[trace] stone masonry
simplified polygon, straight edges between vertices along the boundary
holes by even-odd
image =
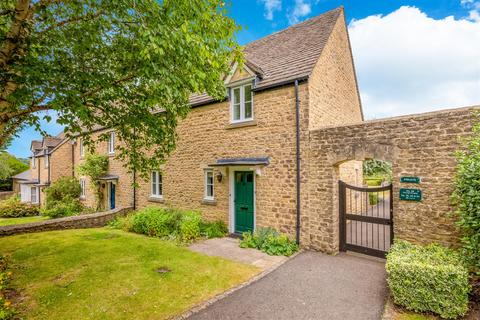
[[[309,160],[310,168],[308,179],[308,224],[303,225],[302,230],[308,235],[303,244],[315,249],[332,253],[338,252],[339,242],[338,184],[339,174],[338,166],[343,162],[351,160],[377,159],[392,162],[393,168],[394,237],[420,243],[436,242],[447,245],[456,245],[458,240],[453,218],[450,214],[452,212],[451,199],[456,162],[454,152],[461,147],[460,139],[469,135],[475,108],[462,108],[422,114],[370,121],[357,124],[324,128],[311,131]],[[401,187],[422,189],[424,199],[420,202],[399,201],[399,191]],[[419,176],[423,181],[418,185],[400,183],[400,176]]]

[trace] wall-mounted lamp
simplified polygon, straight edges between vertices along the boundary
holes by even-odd
[[[223,176],[221,172],[217,172],[216,177],[218,182],[221,183],[223,178]]]

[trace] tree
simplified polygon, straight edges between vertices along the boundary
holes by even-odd
[[[0,151],[0,180],[12,178],[11,177],[26,170],[30,167],[22,161],[18,159],[14,156],[4,151]]]
[[[58,122],[66,127],[67,136],[82,135],[87,146],[94,144],[86,133],[97,127],[114,128],[119,139],[123,141],[118,157],[124,160],[130,169],[137,168],[145,175],[150,168],[157,167],[175,147],[175,129],[179,117],[185,117],[189,109],[188,100],[190,94],[204,92],[216,98],[224,98],[225,90],[222,80],[233,61],[241,61],[240,50],[234,39],[238,26],[227,16],[226,5],[222,0],[3,0],[0,3],[0,146],[2,146],[25,125],[32,125],[41,131],[39,124],[41,117],[50,120],[52,115],[38,112],[52,110],[58,113]],[[99,139],[107,140],[106,134]]]

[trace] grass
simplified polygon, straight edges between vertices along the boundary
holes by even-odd
[[[20,294],[18,307],[27,319],[165,319],[184,312],[194,305],[246,280],[259,272],[257,268],[223,259],[201,255],[169,242],[117,230],[103,228],[97,229],[71,230],[19,235],[2,239],[0,243],[0,253],[9,255],[13,271],[12,287]],[[172,271],[163,274],[155,271],[160,268],[167,268]]]
[[[4,226],[11,225],[20,224],[31,223],[45,220],[49,219],[49,217],[37,216],[34,216],[30,217],[10,218],[0,218],[0,226]]]

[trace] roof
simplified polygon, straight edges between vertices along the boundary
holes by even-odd
[[[30,169],[29,169],[25,171],[13,176],[12,179],[23,180],[29,180],[31,178],[31,174]]]
[[[115,180],[119,180],[119,176],[117,175],[110,174],[106,174],[106,175],[99,177],[98,180],[104,181]]]
[[[256,85],[255,90],[263,89],[298,79],[305,79],[309,77],[324,48],[338,18],[344,9],[340,7],[275,33],[250,43],[244,47],[244,51],[246,60],[245,64],[260,76]],[[213,101],[214,99],[205,94],[199,94],[190,96],[190,104],[193,106]]]
[[[31,145],[31,150],[38,150],[42,149],[42,141],[34,140],[32,140]]]
[[[49,136],[45,136],[43,139],[43,145],[48,148],[57,146],[57,145],[64,139],[55,137]]]
[[[215,164],[211,164],[210,166],[223,166],[244,165],[268,165],[269,163],[269,158],[267,157],[258,157],[256,158],[233,158],[221,159],[217,159]]]

